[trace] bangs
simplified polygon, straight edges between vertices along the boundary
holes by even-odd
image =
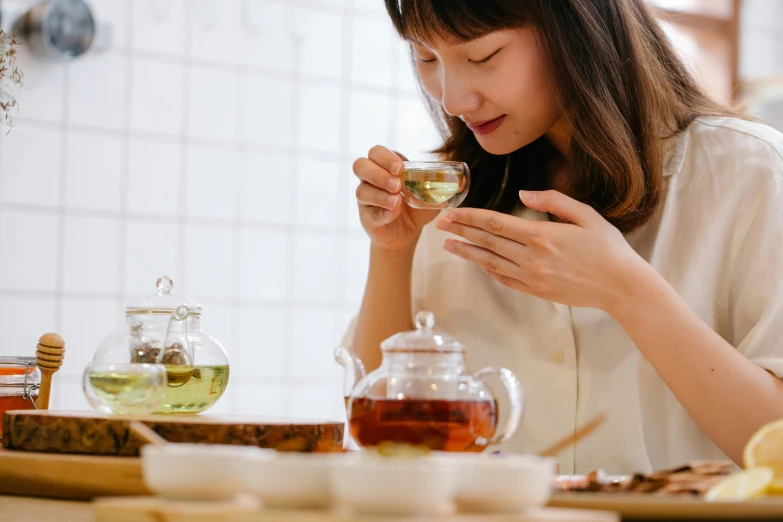
[[[466,42],[499,30],[519,27],[533,21],[527,0],[385,0],[387,10],[398,33],[404,39],[429,44],[438,41],[453,43]]]

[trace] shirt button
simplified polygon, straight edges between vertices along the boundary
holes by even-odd
[[[564,353],[561,351],[557,351],[552,354],[552,362],[558,365],[563,363],[564,361]]]

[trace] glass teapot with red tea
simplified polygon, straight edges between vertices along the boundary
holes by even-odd
[[[397,333],[381,344],[382,366],[367,375],[361,360],[345,348],[336,348],[335,359],[344,367],[349,390],[346,397],[347,418],[351,436],[359,446],[366,448],[389,442],[426,446],[435,451],[478,452],[509,439],[516,432],[523,407],[523,392],[517,377],[506,368],[490,367],[471,373],[465,367],[463,344],[446,334],[434,331],[435,318],[431,312],[419,312],[415,319],[416,331]],[[484,381],[490,375],[497,375],[504,385],[509,398],[509,417],[502,429],[498,429],[498,402]]]

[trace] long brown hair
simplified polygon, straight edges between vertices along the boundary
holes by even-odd
[[[385,0],[388,12],[399,34],[408,40],[463,42],[503,29],[516,28],[531,24],[538,29],[539,39],[555,79],[555,93],[572,132],[569,162],[572,173],[566,189],[569,195],[592,206],[621,231],[628,232],[646,223],[661,200],[665,139],[678,134],[700,115],[732,113],[705,95],[673,49],[644,0]],[[472,175],[472,188],[463,206],[485,208],[510,213],[519,203],[518,190],[545,190],[548,182],[547,167],[558,153],[545,136],[507,156],[493,155],[483,150],[463,121],[445,113],[439,103],[427,97],[431,111],[445,141],[437,151],[443,158],[468,162]]]

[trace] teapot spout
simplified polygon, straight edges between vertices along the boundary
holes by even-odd
[[[365,368],[360,358],[344,347],[340,346],[335,350],[334,355],[336,362],[342,366],[345,372],[344,383],[344,391],[345,397],[348,397],[355,386],[366,374]]]

